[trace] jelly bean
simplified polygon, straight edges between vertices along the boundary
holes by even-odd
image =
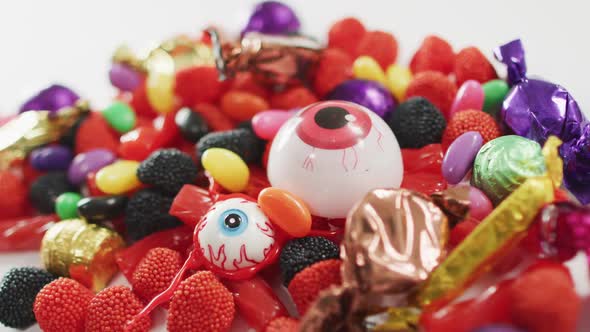
[[[147,158],[154,151],[162,147],[155,142],[159,134],[156,130],[150,127],[139,127],[121,136],[120,139],[121,144],[119,145],[118,152],[121,157],[125,159],[132,160],[141,161]]]
[[[392,65],[387,68],[386,73],[386,86],[399,102],[404,101],[407,88],[409,85],[413,77],[412,73],[409,68],[396,65]]]
[[[483,138],[479,132],[469,131],[460,136],[452,142],[444,156],[442,163],[442,174],[449,184],[456,184],[460,182],[471,168],[476,155],[483,143]]]
[[[104,167],[96,173],[96,183],[98,188],[102,191],[108,194],[121,194],[132,190],[138,188],[141,184],[136,175],[139,162],[126,160],[119,160],[114,163]]]
[[[279,110],[270,110],[268,111],[264,111],[257,114],[252,118],[252,127],[257,136],[263,139],[268,140],[272,140],[280,128],[292,115],[291,113]]]
[[[175,140],[178,136],[179,130],[175,122],[175,113],[171,112],[165,115],[162,115],[154,119],[153,123],[154,129],[158,130],[158,134],[155,140],[154,144],[160,147],[167,146]]]
[[[449,115],[451,116],[456,113],[460,111],[468,110],[472,109],[477,110],[482,110],[484,102],[484,91],[480,83],[474,80],[466,80],[461,86],[457,92],[450,111]]]
[[[303,237],[309,234],[312,220],[311,215],[306,205],[301,199],[282,189],[270,187],[262,190],[258,197],[258,204],[271,221],[286,233],[294,237]]]
[[[140,74],[129,66],[125,64],[119,63],[113,63],[109,71],[109,78],[112,85],[119,89],[123,91],[132,91],[136,89],[142,82],[142,78]]]
[[[489,215],[493,209],[493,205],[489,199],[482,191],[475,187],[471,187],[469,192],[470,208],[470,214],[471,218],[480,221]]]
[[[175,77],[174,70],[175,67],[173,58],[165,51],[159,49],[152,52],[146,64],[148,71],[146,82],[146,93],[148,101],[155,111],[165,114],[172,111],[175,103],[174,88]]]
[[[235,125],[234,121],[232,120],[216,106],[212,104],[200,103],[193,107],[192,110],[202,116],[210,129],[210,131],[221,131],[234,129]]]
[[[129,131],[135,127],[136,123],[136,116],[134,112],[127,104],[120,102],[115,102],[103,110],[101,114],[113,129],[120,133],[125,133]]]
[[[111,151],[104,149],[95,149],[84,153],[78,154],[73,160],[68,170],[68,180],[73,184],[80,184],[85,180],[88,173],[97,171],[103,167],[112,163],[116,160],[115,156]]]
[[[43,215],[32,217],[24,217],[0,220],[0,252],[11,252],[23,250],[39,250],[44,234],[53,224],[59,220],[55,214]]]
[[[78,216],[77,207],[78,202],[82,199],[80,194],[73,192],[65,192],[58,196],[55,203],[55,210],[57,214],[61,220],[70,219],[76,218]]]
[[[190,108],[186,107],[181,109],[176,113],[175,118],[175,122],[183,138],[193,143],[197,143],[201,137],[207,134],[209,130],[207,125],[203,117],[199,113],[193,112]]]
[[[111,195],[113,196],[91,197],[84,198],[77,202],[77,211],[80,216],[91,222],[103,222],[117,217],[123,214],[127,205],[128,197],[121,195]]]
[[[86,188],[88,192],[88,196],[93,196],[91,197],[99,196],[103,196],[107,195],[107,194],[103,192],[97,187],[96,182],[96,172],[89,172],[86,178]]]
[[[260,97],[250,93],[237,91],[230,91],[223,96],[221,100],[221,110],[228,116],[237,121],[245,121],[250,119],[257,113],[269,109],[268,103]]]
[[[353,66],[353,73],[355,78],[376,81],[384,85],[386,84],[386,79],[385,74],[378,63],[372,57],[368,56],[360,56],[354,61]]]
[[[482,85],[483,90],[485,98],[483,105],[483,110],[491,115],[495,116],[501,108],[503,101],[509,90],[509,86],[505,81],[498,79],[489,81]]]
[[[43,171],[48,171],[67,170],[73,158],[71,150],[65,146],[57,145],[52,145],[33,150],[30,154],[30,163],[36,170]]]
[[[235,153],[229,150],[221,148],[210,148],[205,151],[201,158],[202,165],[220,185],[231,192],[239,192],[243,190],[247,187],[249,178],[249,170],[245,162]]]

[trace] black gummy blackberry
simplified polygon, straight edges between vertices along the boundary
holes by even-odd
[[[298,272],[315,263],[323,260],[339,258],[339,247],[333,242],[322,237],[304,237],[289,241],[282,249],[279,260],[279,264],[285,285],[288,285],[292,279]]]
[[[423,97],[414,97],[400,104],[390,117],[386,121],[394,133],[399,143],[401,148],[420,148],[429,144],[440,143],[446,126],[446,120],[440,111],[431,103]]]
[[[237,124],[235,129],[245,129],[249,130],[253,132],[253,129],[251,120],[245,120],[247,121],[243,121]]]
[[[36,321],[33,311],[33,305],[38,292],[46,285],[58,277],[40,268],[25,267],[10,269],[4,276],[0,285],[0,322],[8,327],[23,329],[35,323]]]
[[[45,214],[53,213],[54,211],[55,202],[58,196],[65,192],[77,191],[76,187],[71,184],[68,180],[65,172],[50,172],[40,176],[33,181],[29,189],[29,198],[32,204],[40,213]]]
[[[152,153],[148,158],[141,162],[137,171],[138,178],[142,183],[152,185],[163,192],[172,195],[176,195],[183,185],[193,183],[197,176],[198,170],[197,166],[189,155],[176,149],[161,149]]]
[[[144,189],[135,193],[130,199],[127,205],[125,216],[125,223],[127,230],[127,236],[129,240],[136,241],[155,232],[175,227],[181,225],[180,221],[168,213],[174,199],[167,196],[154,189]]]
[[[257,137],[251,129],[245,128],[241,128],[239,129],[210,133],[203,137],[197,144],[197,153],[200,157],[208,148],[222,148],[227,149],[236,153],[247,163],[255,163],[260,162],[264,149],[265,142]]]

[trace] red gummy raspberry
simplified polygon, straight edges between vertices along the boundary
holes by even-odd
[[[444,74],[448,74],[452,72],[454,68],[455,55],[451,45],[445,40],[437,36],[432,35],[425,38],[420,47],[414,55],[411,61],[410,66],[412,72],[417,73],[425,71],[438,71]]]
[[[200,66],[198,67],[191,67],[181,70],[176,73],[175,89],[175,94],[180,97],[182,105],[188,106],[203,102],[204,103],[215,103],[221,96],[225,87],[225,84],[219,80],[217,69],[215,67],[207,66]]]
[[[424,97],[437,107],[448,120],[448,114],[454,99],[457,92],[457,88],[455,84],[449,80],[447,76],[439,72],[433,71],[426,71],[417,74],[410,83],[407,89],[406,95],[406,99],[416,96]]]
[[[19,217],[25,214],[27,205],[27,194],[28,190],[22,178],[8,170],[0,171],[0,184],[1,192],[5,194],[0,195],[0,219]]]
[[[496,71],[492,65],[480,50],[475,47],[468,47],[461,50],[455,57],[454,71],[457,85],[461,85],[468,80],[475,80],[481,83],[484,83],[490,80],[496,79],[498,77]]]
[[[288,289],[295,303],[300,314],[304,315],[308,309],[315,300],[321,291],[335,285],[339,285],[342,283],[340,270],[341,260],[337,259],[329,259],[314,264],[308,267],[296,274],[289,284]]]
[[[458,137],[464,133],[470,131],[476,131],[480,133],[484,140],[484,144],[502,135],[499,125],[496,122],[493,117],[486,113],[479,110],[467,110],[455,114],[448,123],[444,133],[443,132],[442,144],[443,150],[446,151],[451,143]]]
[[[285,110],[289,110],[302,107],[307,106],[318,101],[317,97],[308,89],[302,86],[294,87],[273,95],[270,100],[270,104],[272,108]]]
[[[320,97],[325,95],[342,82],[348,79],[352,78],[352,69],[353,59],[345,52],[336,48],[329,48],[324,50],[318,63],[313,83],[314,91]]]
[[[235,308],[232,294],[219,281],[210,271],[199,271],[181,283],[175,293],[170,305],[167,324],[168,331],[173,332],[196,331],[229,331],[235,315]]]
[[[166,248],[158,247],[150,250],[138,265],[133,274],[131,282],[134,292],[143,300],[149,301],[157,295],[167,289],[167,288],[183,264],[181,255],[177,251]]]
[[[366,33],[360,41],[356,51],[356,56],[366,55],[370,56],[377,61],[384,70],[390,65],[394,63],[397,57],[398,47],[397,41],[393,35],[389,33],[381,31],[371,31]]]
[[[299,323],[296,319],[289,317],[279,317],[272,320],[268,325],[265,330],[265,332],[295,332],[299,331]]]
[[[143,304],[130,288],[123,286],[112,286],[101,291],[93,298],[88,309],[85,332],[100,332],[104,331],[121,332],[130,332],[149,331],[152,320],[148,317],[144,317],[136,321],[132,327],[127,326],[127,323],[131,321],[143,308]]]
[[[37,321],[41,329],[46,332],[58,332],[67,331],[71,332],[84,331],[85,320],[87,315],[87,309],[94,295],[91,291],[73,279],[63,278],[59,278],[45,286],[37,295],[33,306],[33,310]]]
[[[108,124],[101,115],[102,114],[93,111],[80,126],[76,134],[75,149],[76,154],[99,148],[104,148],[116,153],[119,143],[118,136],[115,135]]]
[[[359,43],[363,38],[366,33],[366,30],[362,23],[357,19],[352,17],[348,17],[335,22],[331,27],[328,34],[328,47],[341,49],[347,53],[352,57],[356,56],[356,51]]]

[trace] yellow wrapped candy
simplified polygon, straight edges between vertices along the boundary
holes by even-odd
[[[385,74],[376,60],[369,56],[360,56],[353,62],[353,73],[355,78],[360,79],[375,81],[380,83],[385,86],[386,82]]]
[[[96,175],[96,184],[99,189],[105,193],[110,194],[122,194],[132,190],[138,188],[141,184],[137,177],[136,173],[139,166],[139,161],[120,160],[110,165],[103,167]]]
[[[545,143],[542,149],[542,153],[544,157],[548,176],[552,180],[555,187],[558,188],[561,186],[563,179],[563,161],[559,154],[559,146],[563,143],[560,139],[555,136],[550,136]]]
[[[385,74],[386,78],[386,86],[399,102],[402,102],[405,98],[406,91],[408,86],[412,80],[413,76],[409,68],[393,64],[388,67]]]
[[[220,185],[231,192],[239,192],[244,190],[248,184],[249,178],[249,168],[239,155],[229,150],[221,148],[210,148],[205,151],[201,157],[201,161],[204,168]]]

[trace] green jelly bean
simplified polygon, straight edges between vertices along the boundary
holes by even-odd
[[[500,111],[503,101],[509,90],[509,86],[505,81],[498,79],[489,81],[482,85],[485,97],[484,100],[483,110],[493,116],[495,116]]]
[[[61,220],[72,219],[78,217],[77,204],[82,198],[80,194],[73,192],[65,192],[58,196],[56,200],[55,206],[55,210],[57,214]]]
[[[131,130],[135,127],[136,123],[136,116],[133,110],[127,104],[120,102],[115,102],[109,106],[102,111],[103,116],[110,126],[120,133],[125,133]]]

